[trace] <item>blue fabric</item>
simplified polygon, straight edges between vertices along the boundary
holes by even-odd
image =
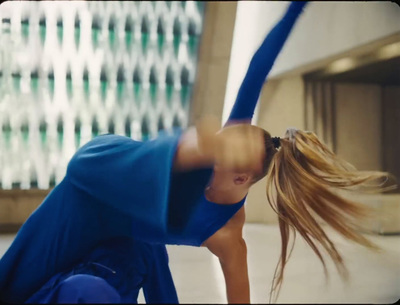
[[[154,246],[152,247],[155,259],[154,258],[154,263],[151,269],[147,274],[146,279],[143,284],[143,291],[146,302],[154,304],[167,303],[171,304],[178,303],[178,298],[172,277],[168,264],[168,256],[166,248],[163,244]]]
[[[250,119],[253,117],[254,112],[262,87],[272,67],[291,31],[295,23],[303,9],[308,2],[304,1],[291,2],[283,17],[273,28],[268,34],[257,51],[253,56],[244,79],[238,92],[236,100],[229,117],[228,122],[237,120]]]
[[[97,303],[99,290],[105,291],[104,300],[108,300],[116,294],[119,300],[110,303],[136,303],[140,288],[143,288],[146,303],[178,303],[178,299],[170,271],[168,267],[168,257],[165,245],[154,245],[136,241],[127,237],[118,237],[109,240],[103,241],[90,252],[82,261],[67,272],[60,273],[54,276],[25,303],[76,303],[80,298],[89,303]],[[97,283],[99,287],[95,288]],[[75,293],[66,293],[71,291]],[[72,302],[70,298],[74,298]]]
[[[212,235],[226,223],[244,204],[245,197],[240,202],[227,205],[216,204],[207,200],[204,195],[204,187],[209,180],[212,173],[212,169],[201,169],[191,171],[174,173],[171,180],[171,187],[169,211],[169,220],[170,244],[180,244],[196,246],[201,246],[206,239]]]
[[[163,136],[151,141],[137,142],[125,137],[113,135],[104,135],[94,139],[78,150],[68,165],[66,177],[48,196],[35,212],[27,220],[18,233],[14,241],[0,262],[0,285],[2,301],[23,303],[55,275],[64,272],[69,272],[97,245],[108,239],[127,237],[154,245],[177,244],[200,245],[201,239],[215,231],[231,218],[236,210],[229,206],[221,206],[204,214],[209,216],[208,226],[206,219],[193,217],[188,214],[188,220],[180,232],[175,231],[168,215],[170,181],[174,175],[171,171],[173,158],[180,135]],[[201,196],[211,173],[211,169],[206,169],[206,174],[201,181],[183,188],[175,189],[171,192],[180,195],[197,193],[198,197],[184,202],[193,208],[193,212],[201,203]],[[197,232],[186,231],[184,227],[197,228]],[[164,260],[165,270],[167,265]]]
[[[46,294],[40,294],[41,291],[32,298],[26,302],[28,303],[37,304],[59,304],[57,303],[66,304],[70,304],[87,303],[91,304],[102,303],[121,303],[121,299],[117,291],[102,278],[85,274],[77,274],[66,278]]]
[[[81,148],[70,161],[65,178],[48,196],[20,229],[13,243],[0,261],[0,301],[12,303],[22,303],[37,294],[43,293],[42,301],[51,294],[67,291],[82,282],[88,287],[97,281],[87,268],[90,264],[84,259],[98,246],[111,259],[118,252],[108,252],[119,248],[114,244],[101,246],[105,241],[126,237],[144,244],[135,250],[141,252],[148,245],[156,254],[148,255],[154,259],[153,268],[138,258],[132,259],[130,263],[141,267],[150,279],[140,283],[144,288],[146,299],[161,301],[174,298],[175,289],[169,271],[164,244],[185,244],[198,246],[228,221],[243,204],[244,200],[232,205],[217,205],[206,200],[203,195],[205,186],[212,172],[208,169],[181,175],[171,173],[172,164],[180,133],[170,136],[163,135],[153,141],[137,142],[125,137],[110,135],[97,137]],[[268,35],[252,60],[229,119],[236,120],[251,118],[263,83],[305,3],[293,1],[282,19]],[[108,278],[99,285],[110,285],[124,298],[123,285],[114,285],[111,279],[102,273],[101,279]],[[136,292],[133,283],[127,285],[133,289],[133,299]],[[116,268],[124,268],[116,259]],[[130,282],[122,276],[117,281]],[[188,183],[183,183],[188,176],[192,175]],[[82,272],[88,276],[75,277]],[[102,266],[114,265],[109,261]],[[113,290],[107,288],[111,296]]]
[[[12,244],[0,261],[0,293],[2,301],[22,303],[26,300],[55,274],[69,270],[81,260],[100,241],[121,236],[125,236],[151,243],[165,244],[168,236],[167,225],[167,212],[170,178],[173,158],[180,134],[172,136],[164,136],[152,141],[137,142],[125,137],[113,135],[99,136],[82,147],[70,161],[65,178],[47,197],[22,226]]]

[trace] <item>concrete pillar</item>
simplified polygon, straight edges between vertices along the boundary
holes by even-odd
[[[232,40],[236,14],[237,2],[207,2],[206,7],[203,31],[199,53],[197,74],[193,94],[189,121],[189,125],[193,125],[199,118],[207,114],[212,114],[219,118],[222,116],[222,112],[231,51]]]

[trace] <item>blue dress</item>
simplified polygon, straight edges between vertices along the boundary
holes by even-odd
[[[77,282],[95,278],[98,284],[105,287],[102,291],[113,297],[112,302],[136,302],[138,290],[143,287],[146,301],[174,303],[178,301],[168,265],[168,258],[165,248],[165,244],[173,244],[199,246],[225,224],[243,205],[245,199],[231,205],[219,205],[208,201],[203,195],[213,169],[208,168],[182,173],[175,173],[170,171],[181,132],[172,135],[163,135],[154,140],[139,142],[123,136],[105,135],[97,137],[78,150],[69,163],[65,177],[43,201],[22,226],[10,247],[0,261],[0,300],[9,303],[50,303],[55,300],[63,300],[62,292],[68,297],[72,294],[67,288],[80,286],[71,284],[73,278]],[[284,16],[267,36],[253,58],[241,87],[229,120],[251,118],[264,81],[303,7],[306,2],[292,2]],[[98,296],[99,289],[93,289]],[[74,301],[79,302],[78,296]]]

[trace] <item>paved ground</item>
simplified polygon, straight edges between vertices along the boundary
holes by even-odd
[[[278,303],[355,303],[386,304],[393,303],[400,298],[400,236],[368,236],[384,249],[381,253],[372,252],[349,242],[334,233],[329,231],[333,239],[337,244],[347,263],[350,273],[350,278],[348,282],[343,282],[337,274],[332,263],[328,262],[328,268],[330,272],[330,282],[325,282],[322,266],[314,254],[301,239],[297,240],[292,256],[286,268],[284,283]],[[181,303],[226,303],[225,294],[225,287],[222,273],[217,259],[204,248],[168,246],[171,268]],[[246,224],[245,229],[245,238],[247,242],[252,303],[268,303],[269,290],[274,270],[280,251],[280,240],[278,226],[272,225]],[[0,256],[4,253],[15,235],[0,235]],[[139,295],[139,303],[143,303],[143,296]]]

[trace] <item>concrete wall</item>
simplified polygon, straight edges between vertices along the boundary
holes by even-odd
[[[252,56],[257,47],[257,43],[259,40],[260,32],[257,28],[258,19],[257,19],[260,2],[256,1],[239,1],[237,5],[236,20],[234,26],[233,39],[231,47],[231,60],[229,64],[229,72],[226,87],[226,93],[224,97],[224,105],[222,119],[224,123],[227,119],[237,95],[238,90],[246,72]],[[256,111],[253,120],[256,121],[258,111]]]
[[[368,2],[364,1],[346,2],[317,1],[309,3],[304,12],[297,21],[289,37],[277,59],[268,77],[279,77],[283,74],[292,73],[298,74],[311,71],[329,63],[336,57],[341,57],[344,52],[357,52],[359,46],[363,52],[394,41],[398,41],[400,37],[400,7],[393,2]],[[232,45],[232,59],[230,63],[223,115],[223,121],[227,118],[252,55],[270,30],[282,16],[288,5],[289,1],[241,1],[238,3],[237,18]]]
[[[270,132],[272,136],[283,136],[288,127],[295,127],[299,129],[304,129],[305,125],[304,117],[304,86],[302,77],[298,76],[277,80],[272,80],[265,85],[260,97],[260,110],[257,125]],[[265,179],[262,179],[253,186],[250,191],[246,203],[246,220],[249,222],[257,222],[274,223],[278,220],[274,212],[267,203],[266,196]]]
[[[309,64],[361,46],[400,32],[400,8],[398,4],[389,1],[375,2],[361,1],[347,2],[320,1],[309,3],[304,12],[296,24],[291,35],[271,72],[272,77],[303,65]],[[259,41],[263,40],[263,35],[274,25],[276,16],[280,16],[284,11],[288,2],[266,2],[259,3],[258,27],[261,34]]]
[[[381,143],[382,121],[382,90],[380,86],[369,84],[335,84],[336,132],[336,154],[352,164],[360,170],[382,170],[382,147]]]
[[[335,128],[334,132],[336,140],[335,150],[338,155],[361,170],[388,170],[400,180],[400,165],[398,158],[400,138],[400,92],[399,87],[386,87],[370,84],[361,84],[339,83],[333,85]],[[305,88],[302,77],[294,76],[277,79],[273,79],[265,85],[260,98],[260,108],[258,125],[267,130],[274,136],[282,136],[288,127],[305,128],[305,103],[304,94]],[[377,209],[377,214],[365,228],[374,232],[386,234],[396,233],[400,232],[400,194],[380,194],[370,195],[355,193],[342,193],[348,198],[362,203]],[[264,178],[251,188],[246,203],[246,222],[277,224],[278,218],[266,200],[266,182]]]
[[[388,171],[395,175],[400,183],[400,109],[400,86],[389,86],[384,88],[383,93],[383,132],[382,137],[383,157],[383,170]]]
[[[320,2],[310,2],[297,22],[282,51],[275,62],[260,98],[258,112],[253,122],[269,131],[275,136],[282,135],[289,126],[305,129],[305,109],[304,86],[301,75],[322,67],[343,56],[361,54],[374,50],[379,47],[400,40],[400,7],[392,2]],[[380,140],[381,134],[380,88],[364,86],[365,88],[341,85],[334,89],[338,95],[338,107],[336,115],[338,119],[335,132],[340,134],[337,145],[339,155],[351,162],[361,169],[382,169],[383,151],[373,139]],[[244,1],[238,3],[237,20],[235,27],[223,115],[224,121],[230,111],[252,55],[270,29],[274,26],[286,9],[289,2],[273,1],[248,2]],[[253,187],[248,196],[246,211],[248,222],[276,223],[277,219],[275,214],[266,202],[265,180],[262,180]]]

